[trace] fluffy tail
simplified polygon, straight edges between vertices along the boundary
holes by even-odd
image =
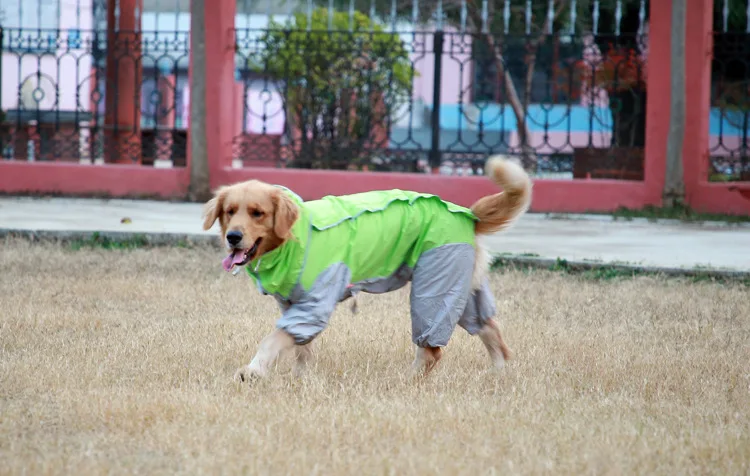
[[[493,182],[504,190],[500,193],[483,197],[477,201],[471,206],[471,210],[479,220],[475,226],[475,234],[480,235],[491,234],[507,228],[517,219],[527,211],[531,203],[532,191],[532,180],[521,166],[500,156],[493,156],[488,159],[486,166],[486,173]]]

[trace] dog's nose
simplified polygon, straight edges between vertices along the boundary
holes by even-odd
[[[226,239],[228,243],[232,246],[235,246],[239,244],[242,240],[243,236],[242,232],[238,231],[229,231],[226,235]]]

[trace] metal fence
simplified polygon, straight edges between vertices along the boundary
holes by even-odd
[[[518,155],[530,170],[547,175],[642,180],[643,173],[648,66],[648,1],[642,0],[306,0],[238,0],[235,36],[236,62],[234,158],[237,165],[405,171],[440,169],[441,173],[478,174],[489,153]],[[128,31],[108,27],[107,13],[112,5],[106,0],[58,2],[54,14],[41,11],[42,1],[8,0],[14,8],[2,18],[2,115],[0,123],[0,151],[4,160],[56,160],[184,165],[188,103],[189,19],[185,1],[169,3],[147,0],[135,19],[144,30]],[[713,180],[747,180],[750,115],[750,3],[746,0],[715,0],[710,154]],[[45,20],[59,15],[57,23]]]
[[[716,0],[715,4],[712,73],[712,90],[710,144],[709,154],[711,162],[710,181],[750,181],[750,142],[748,136],[750,129],[750,2]]]
[[[600,2],[499,2],[411,2],[411,10],[394,1],[390,12],[378,13],[379,2],[331,2],[318,9],[311,2],[296,12],[268,17],[244,1],[236,28],[237,74],[242,85],[237,92],[241,128],[235,138],[234,157],[246,164],[320,168],[422,171],[439,168],[445,173],[478,174],[489,153],[515,154],[535,172],[642,180],[645,138],[646,64],[648,47],[646,1],[617,2],[617,11],[596,10]],[[608,13],[607,32],[600,24]]]
[[[0,143],[3,159],[30,161],[69,161],[87,163],[102,163],[106,162],[156,164],[168,162],[171,167],[185,165],[187,143],[184,118],[189,48],[188,31],[119,31],[108,34],[106,30],[75,30],[20,28],[2,28],[1,35],[3,108],[0,129]]]

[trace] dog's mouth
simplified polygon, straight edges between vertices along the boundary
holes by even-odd
[[[258,250],[262,239],[258,238],[250,249],[233,249],[229,255],[222,262],[223,266],[226,271],[231,271],[236,266],[244,266],[254,258]]]

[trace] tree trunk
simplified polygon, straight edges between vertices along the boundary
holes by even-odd
[[[670,208],[684,205],[685,195],[685,189],[682,159],[682,146],[684,137],[685,117],[685,96],[686,92],[685,83],[685,32],[686,0],[672,0],[672,22],[670,58],[671,75],[670,127],[667,141],[666,156],[666,173],[663,194],[663,205]]]
[[[526,110],[522,105],[510,75],[507,70],[503,71],[505,85],[508,99],[517,121],[517,131],[519,139],[521,151],[521,157],[524,168],[535,173],[537,166],[537,157],[534,149],[529,143],[531,134],[526,119]]]
[[[531,136],[526,119],[526,114],[520,98],[510,75],[504,66],[504,60],[491,33],[487,32],[481,34],[491,52],[492,51],[497,74],[502,77],[508,100],[510,104],[517,122],[517,131],[520,144],[522,165],[529,171],[535,171],[537,166],[537,159],[535,151],[529,144],[530,136]],[[482,23],[480,15],[480,11],[475,0],[466,0],[467,4],[470,8],[469,13],[474,30]]]
[[[495,65],[498,74],[502,75],[508,101],[510,104],[517,122],[517,131],[520,143],[522,164],[527,170],[536,171],[537,159],[534,149],[529,145],[530,133],[526,119],[526,114],[523,106],[509,72],[505,69],[502,55],[496,48],[496,43],[494,37],[489,33],[484,33],[483,35],[489,49],[493,52]]]

